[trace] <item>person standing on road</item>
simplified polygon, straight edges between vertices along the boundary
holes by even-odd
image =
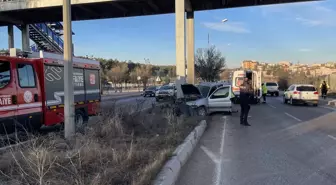
[[[327,92],[329,88],[328,83],[327,85],[326,81],[323,81],[321,85],[320,86],[322,97],[322,98],[326,99]]]
[[[262,93],[263,99],[263,103],[266,103],[267,87],[265,83],[262,83]]]
[[[240,103],[241,109],[240,120],[240,124],[246,126],[252,126],[247,122],[248,114],[250,109],[250,105],[249,104],[251,96],[253,93],[252,87],[250,82],[249,82],[248,78],[245,77],[243,84],[240,87]]]

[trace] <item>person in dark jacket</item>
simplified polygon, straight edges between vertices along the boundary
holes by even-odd
[[[246,126],[251,126],[247,121],[248,115],[250,108],[250,104],[249,106],[250,99],[253,93],[252,87],[250,81],[249,82],[248,78],[245,78],[243,83],[240,87],[240,103],[241,109],[240,120],[240,124]]]
[[[325,82],[327,81],[323,81],[323,82],[320,86],[322,97],[322,98],[326,99],[327,91],[328,93],[329,85]]]

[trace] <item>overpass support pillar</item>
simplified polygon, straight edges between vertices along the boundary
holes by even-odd
[[[187,82],[191,84],[194,84],[195,82],[195,72],[194,47],[194,12],[187,12]]]
[[[14,29],[13,25],[9,25],[8,28],[8,46],[9,50],[10,48],[14,48]]]
[[[30,51],[29,36],[29,26],[27,23],[26,25],[22,25],[22,50],[25,51]]]
[[[182,90],[180,85],[185,83],[186,79],[186,67],[185,46],[185,0],[175,0],[175,19],[176,39],[176,72],[177,78],[176,82],[177,92],[177,98],[182,98],[183,96]]]

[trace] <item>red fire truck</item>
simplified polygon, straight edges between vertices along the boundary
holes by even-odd
[[[38,129],[43,125],[50,126],[64,122],[64,78],[63,55],[44,52],[35,53],[19,52],[11,48],[11,56],[0,56],[0,134],[10,133],[19,128]],[[89,116],[96,115],[101,100],[100,89],[100,66],[98,61],[73,57],[73,78],[75,106],[75,124],[81,124],[88,120]]]

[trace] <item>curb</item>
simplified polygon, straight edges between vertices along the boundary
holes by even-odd
[[[203,134],[207,124],[205,120],[202,120],[198,126],[187,136],[183,143],[178,146],[175,150],[173,154],[173,157],[168,161],[167,161],[154,181],[153,185],[174,185],[179,175],[180,171],[182,167],[187,161],[189,157],[193,151],[199,140]]]
[[[331,100],[333,101],[328,101],[328,105],[331,106],[332,106],[336,107],[336,100]]]

